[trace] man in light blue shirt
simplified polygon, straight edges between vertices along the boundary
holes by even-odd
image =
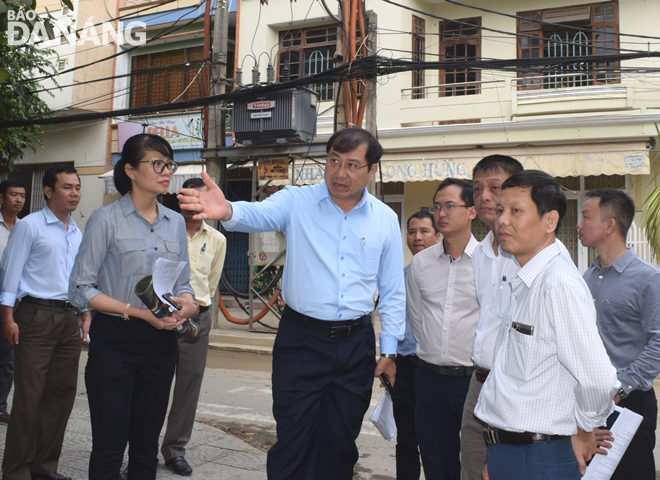
[[[287,256],[283,280],[283,294],[287,307],[281,321],[273,352],[273,411],[277,426],[278,442],[269,450],[267,467],[269,480],[306,479],[351,480],[358,455],[355,441],[370,402],[373,377],[385,372],[394,385],[396,369],[394,360],[398,342],[404,335],[405,298],[400,227],[395,213],[367,192],[366,187],[377,171],[383,148],[372,135],[359,127],[338,131],[328,140],[325,183],[300,188],[288,187],[259,203],[227,202],[220,190],[203,174],[209,192],[186,189],[179,197],[183,209],[199,212],[197,217],[223,220],[226,229],[248,232],[279,230],[286,234]],[[377,288],[380,298],[378,306],[382,327],[380,338],[381,357],[376,365],[374,333],[370,318]]]
[[[81,233],[71,215],[80,201],[80,181],[74,168],[69,165],[58,165],[45,172],[43,183],[47,206],[40,211],[27,216],[12,229],[0,266],[0,307],[2,312],[4,336],[15,349],[15,390],[11,416],[8,427],[2,468],[4,480],[67,480],[57,470],[65,429],[75,399],[80,348],[80,325],[75,311],[68,300],[68,280],[82,237]],[[87,332],[91,321],[89,312],[83,312],[83,332]],[[21,301],[14,311],[16,300]]]
[[[396,461],[396,480],[418,480],[421,472],[421,464],[414,420],[415,404],[415,380],[417,360],[415,353],[417,346],[417,342],[413,334],[409,319],[406,312],[404,339],[398,342],[398,346],[396,362],[397,368],[397,381],[394,388],[393,403],[393,413],[397,428]],[[432,214],[427,211],[420,211],[413,214],[407,221],[407,245],[413,256],[430,246],[437,244],[442,237],[435,226]],[[409,266],[405,266],[404,273],[405,278]]]

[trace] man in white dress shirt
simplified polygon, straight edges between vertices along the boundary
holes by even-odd
[[[418,360],[415,383],[416,404],[415,409],[415,425],[425,477],[430,480],[460,480],[460,431],[463,408],[473,370],[470,356],[479,310],[475,287],[471,256],[478,243],[471,233],[471,225],[476,213],[473,202],[472,186],[464,180],[448,178],[441,183],[434,198],[434,221],[443,241],[418,253],[410,264],[406,280],[408,314],[414,335],[418,342],[416,353]]]
[[[483,425],[473,414],[482,387],[492,366],[497,336],[504,310],[508,304],[509,288],[504,289],[507,280],[514,276],[519,266],[512,255],[499,251],[499,243],[494,233],[495,209],[501,193],[501,186],[510,176],[523,170],[522,164],[517,160],[509,156],[495,154],[486,157],[479,161],[473,170],[473,180],[474,202],[478,218],[489,227],[490,231],[477,247],[472,256],[476,290],[480,308],[479,320],[476,327],[474,343],[472,347],[472,359],[475,369],[471,379],[464,407],[461,429],[461,480],[481,480],[484,467],[486,463],[487,450],[483,435]]]
[[[555,237],[567,208],[567,202],[559,184],[549,175],[541,171],[527,170],[512,176],[504,182],[496,210],[496,233],[503,251],[514,255],[521,268],[505,287],[511,288],[510,304],[504,315],[492,369],[484,385],[474,414],[488,425],[484,435],[488,445],[487,475],[493,480],[524,480],[538,476],[568,480],[579,480],[596,449],[596,441],[593,430],[604,422],[613,409],[613,397],[620,385],[597,330],[595,309],[588,288],[574,265],[562,255]]]

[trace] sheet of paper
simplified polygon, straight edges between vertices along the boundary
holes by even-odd
[[[393,440],[396,434],[397,430],[393,414],[393,405],[391,397],[389,393],[385,391],[379,402],[369,416],[370,421],[372,422],[384,438],[389,441]]]
[[[158,258],[154,263],[154,269],[152,275],[153,288],[155,292],[164,304],[168,306],[171,312],[175,310],[163,298],[163,294],[168,293],[173,294],[174,287],[177,280],[186,264],[185,262],[177,261],[172,261],[162,258]]]
[[[615,411],[620,413],[610,429],[615,440],[612,442],[612,448],[608,450],[608,455],[596,454],[589,465],[585,474],[581,480],[609,480],[638,428],[642,420],[642,416],[625,408],[615,407]]]

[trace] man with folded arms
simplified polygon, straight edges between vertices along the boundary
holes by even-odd
[[[510,281],[511,297],[500,329],[493,367],[483,387],[474,414],[488,425],[483,432],[488,445],[487,478],[494,480],[525,480],[538,477],[579,480],[596,449],[595,428],[602,424],[613,409],[612,399],[620,385],[598,333],[595,311],[588,288],[573,264],[562,255],[555,237],[567,208],[567,201],[557,181],[543,171],[529,170],[513,175],[502,184],[502,193],[496,207],[496,233],[503,250],[514,255],[521,268]]]
[[[416,353],[418,360],[415,383],[416,402],[415,413],[415,424],[425,477],[430,480],[458,480],[460,476],[460,428],[465,399],[473,370],[470,356],[479,310],[475,287],[471,256],[478,243],[471,233],[472,220],[476,217],[472,188],[467,181],[447,177],[438,187],[432,208],[436,227],[443,236],[443,241],[415,255],[409,267],[406,282],[408,314],[414,335],[418,342]]]
[[[643,420],[613,475],[612,480],[655,480],[656,473],[654,457],[655,437],[658,410],[653,381],[660,371],[660,270],[636,256],[634,249],[626,247],[626,235],[635,215],[635,203],[625,192],[613,189],[595,189],[586,192],[582,213],[582,219],[578,225],[578,236],[584,246],[597,248],[598,255],[590,269],[585,273],[584,278],[591,291],[597,313],[597,325],[607,352],[615,368],[622,387],[614,397],[615,403],[641,415]],[[611,431],[596,431],[596,436],[611,442]]]

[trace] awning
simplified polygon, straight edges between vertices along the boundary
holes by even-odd
[[[186,164],[184,165],[179,165],[176,173],[172,177],[167,193],[178,193],[185,181],[191,178],[199,178],[203,167],[201,164]],[[116,194],[118,193],[114,185],[113,170],[110,171],[98,177],[104,179],[104,194]]]
[[[480,148],[432,152],[384,153],[381,163],[384,182],[439,181],[447,177],[470,179],[472,170],[476,163],[484,157],[493,154],[509,155],[519,160],[526,169],[540,169],[556,177],[603,175],[640,175],[650,173],[649,153],[645,142],[635,143],[568,145],[537,147],[491,148]],[[323,166],[310,160],[295,162],[295,185],[320,183],[323,179]],[[271,184],[282,185],[290,184],[292,180],[276,180]]]

